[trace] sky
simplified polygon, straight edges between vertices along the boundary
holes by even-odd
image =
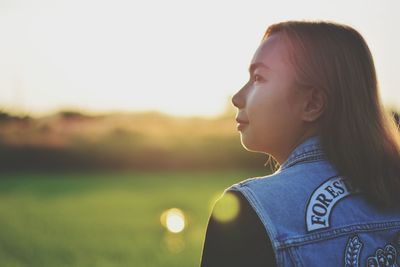
[[[145,0],[139,1],[103,0],[0,0],[0,108],[15,112],[40,115],[61,110],[71,109],[94,112],[154,110],[182,116],[213,116],[225,111],[233,94],[248,81],[248,67],[266,29],[271,24],[286,20],[326,20],[347,24],[357,29],[366,39],[374,58],[379,80],[382,99],[385,105],[400,107],[400,74],[399,30],[400,22],[400,1],[339,0],[333,1],[318,0],[286,1],[248,0],[244,1],[224,0]]]

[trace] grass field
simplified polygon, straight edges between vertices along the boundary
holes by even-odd
[[[133,172],[73,173],[0,173],[0,266],[57,266],[127,266],[144,267],[149,266],[180,267],[199,266],[206,225],[214,201],[227,186],[249,177],[267,175],[267,170],[222,170],[224,171],[171,172]],[[186,216],[186,227],[182,232],[175,234],[168,231],[159,223],[162,211],[174,207],[182,209]]]

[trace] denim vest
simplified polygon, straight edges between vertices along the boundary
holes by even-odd
[[[400,266],[400,261],[398,257],[400,250],[400,213],[383,212],[375,208],[366,201],[360,192],[349,183],[344,177],[339,175],[335,168],[325,157],[320,144],[319,136],[313,136],[308,138],[294,149],[288,158],[275,173],[267,176],[250,178],[229,187],[225,192],[232,190],[241,192],[246,198],[258,215],[266,230],[271,241],[278,266],[302,266],[306,267],[315,266],[346,266]]]

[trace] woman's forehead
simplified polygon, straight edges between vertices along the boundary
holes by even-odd
[[[255,65],[261,63],[269,67],[273,71],[282,71],[288,68],[289,64],[288,55],[288,50],[287,46],[284,41],[279,34],[273,34],[266,39],[260,44],[255,53],[252,60],[250,65]]]

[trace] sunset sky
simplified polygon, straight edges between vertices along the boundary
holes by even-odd
[[[156,110],[176,115],[196,115],[211,116],[223,112],[230,98],[248,79],[248,65],[268,25],[288,19],[329,20],[351,25],[361,32],[369,45],[374,57],[381,88],[381,94],[385,104],[400,107],[400,54],[399,17],[400,1],[337,0],[333,1],[284,1],[182,0],[112,1],[90,0],[0,0],[0,108],[23,113],[41,114],[63,109],[73,109],[95,111],[123,111]]]

